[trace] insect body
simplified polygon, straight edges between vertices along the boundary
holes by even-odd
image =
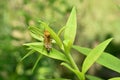
[[[50,34],[46,29],[44,32],[44,45],[48,53],[49,53],[52,47],[51,44],[51,38]]]

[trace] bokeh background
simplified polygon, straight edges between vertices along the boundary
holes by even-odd
[[[113,37],[114,39],[107,48],[106,51],[119,58],[120,58],[120,0],[99,0],[101,1],[95,0],[0,0],[0,80],[37,80],[49,78],[68,78],[73,80],[77,80],[74,74],[62,66],[59,65],[61,61],[58,61],[45,57],[42,58],[33,73],[31,71],[32,68],[38,55],[39,54],[34,54],[30,56],[21,62],[20,63],[20,59],[29,51],[23,45],[24,43],[36,41],[30,36],[28,29],[28,25],[36,25],[38,20],[42,20],[49,23],[51,27],[56,32],[62,27],[64,26],[69,16],[71,10],[73,6],[75,6],[77,10],[77,33],[75,43],[77,45],[92,48],[94,47],[101,42],[107,39],[108,38]],[[100,77],[104,79],[106,79],[117,76],[120,76],[120,74],[117,73],[97,64],[94,64],[88,72],[88,74],[94,75]],[[79,67],[81,67],[82,62],[85,56],[84,56],[79,53],[75,51],[71,51],[74,53],[73,56],[75,60]]]

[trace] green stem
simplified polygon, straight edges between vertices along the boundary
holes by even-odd
[[[82,74],[74,61],[70,53],[69,53],[65,55],[67,56],[67,57],[70,62],[71,66],[75,69],[75,72],[74,72],[79,79],[80,80],[85,80],[84,74]]]
[[[71,55],[70,54],[69,52],[67,55],[67,56],[71,64],[74,69],[79,71],[79,69],[73,59]]]
[[[85,76],[82,72],[78,71],[75,71],[76,76],[80,79],[78,80],[85,80]]]
[[[84,74],[79,71],[74,69],[69,65],[68,64],[63,62],[63,63],[60,64],[64,66],[67,68],[71,71],[76,74],[77,77],[81,80],[86,80],[84,78]]]

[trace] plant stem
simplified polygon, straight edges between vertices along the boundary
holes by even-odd
[[[70,62],[71,66],[75,69],[75,72],[74,72],[79,79],[80,80],[85,80],[84,74],[82,74],[74,61],[70,53],[69,53],[65,55],[67,56],[67,57]]]
[[[72,66],[75,70],[79,71],[79,69],[73,59],[70,53],[68,53],[67,56]]]

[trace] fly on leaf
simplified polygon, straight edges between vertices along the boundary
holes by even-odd
[[[52,47],[51,42],[52,42],[51,37],[49,31],[45,30],[44,33],[44,46],[46,49],[48,53],[49,53]]]

